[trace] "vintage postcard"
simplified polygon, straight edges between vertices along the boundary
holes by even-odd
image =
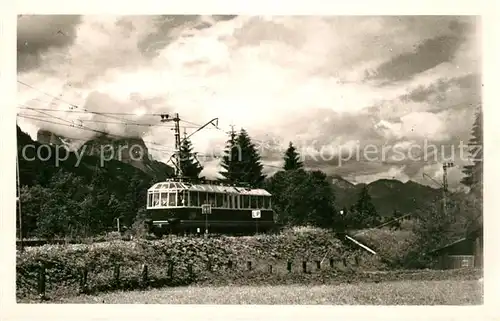
[[[486,193],[483,167],[486,111],[483,105],[484,23],[481,14],[424,15],[266,14],[158,14],[19,14],[16,18],[16,147],[16,197],[15,302],[28,306],[80,304],[245,305],[288,306],[459,306],[479,309],[485,302],[483,203]]]

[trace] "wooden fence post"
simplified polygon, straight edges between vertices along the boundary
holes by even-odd
[[[168,269],[167,274],[170,279],[174,278],[173,277],[173,271],[174,265],[173,261],[169,261],[168,264]]]
[[[193,266],[190,262],[187,266],[188,274],[189,278],[192,278],[194,276],[193,271]]]
[[[114,266],[114,282],[116,287],[118,287],[120,283],[120,265],[118,264]]]
[[[302,267],[303,273],[307,273],[307,262],[305,261],[302,262]]]
[[[250,271],[252,268],[252,262],[251,261],[247,261],[247,269]]]
[[[38,278],[38,291],[39,299],[42,301],[46,299],[46,268],[44,263],[42,263],[39,269]]]
[[[330,268],[334,268],[334,259],[332,258],[330,258],[329,261]]]
[[[86,293],[87,291],[88,272],[88,271],[87,267],[83,267],[81,271],[80,288],[80,293]]]
[[[208,259],[207,264],[207,271],[211,272],[212,270],[212,264],[210,259]]]
[[[145,264],[143,264],[142,269],[141,278],[141,282],[143,287],[146,287],[148,282],[148,266]]]
[[[321,269],[321,261],[316,261],[316,268],[319,272]]]
[[[273,267],[272,264],[269,264],[268,270],[269,268],[269,272],[271,275],[273,271]]]
[[[293,262],[289,261],[287,263],[287,271],[290,273],[292,270],[292,263]]]
[[[355,256],[355,262],[356,266],[359,266],[359,257],[357,256]]]

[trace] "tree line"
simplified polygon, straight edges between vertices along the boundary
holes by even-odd
[[[29,182],[25,182],[18,192],[22,204],[23,224],[23,235],[41,237],[90,236],[107,232],[114,229],[119,218],[120,224],[132,230],[141,228],[139,222],[146,217],[145,207],[147,189],[159,179],[148,175],[125,164],[118,162],[108,162],[104,168],[98,166],[92,167],[88,162],[80,172],[70,172],[64,168],[47,170],[45,163],[36,165],[23,163],[29,170]],[[377,212],[370,195],[368,187],[364,186],[353,205],[346,208],[338,208],[331,181],[323,171],[306,168],[295,146],[290,142],[282,158],[283,164],[276,173],[267,177],[263,172],[264,167],[258,149],[245,129],[241,129],[238,133],[233,130],[229,133],[221,160],[220,181],[228,184],[243,185],[267,189],[273,196],[273,208],[276,213],[277,222],[286,226],[298,226],[309,225],[341,231],[374,227],[386,222]],[[180,150],[180,165],[183,175],[192,179],[203,179],[200,175],[204,168],[197,159],[190,139],[183,139]],[[420,232],[422,239],[433,239],[437,236],[429,237],[428,233],[444,230],[450,226],[452,220],[436,212],[433,216],[423,216],[420,220]],[[471,165],[465,168],[464,184],[470,186],[475,197],[481,193],[482,179],[482,161],[478,160]],[[482,144],[481,114],[479,112],[472,133],[471,144],[478,146]],[[398,222],[392,222],[392,226],[397,228]],[[395,212],[392,216],[401,216]]]

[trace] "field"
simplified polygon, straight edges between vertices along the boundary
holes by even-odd
[[[94,296],[87,295],[57,300],[52,303],[68,303],[141,304],[315,304],[338,305],[473,305],[482,304],[483,297],[481,284],[477,281],[445,280],[443,281],[397,281],[393,282],[323,285],[310,286],[306,285],[250,286],[194,286],[158,289],[146,291],[114,292],[101,294]]]

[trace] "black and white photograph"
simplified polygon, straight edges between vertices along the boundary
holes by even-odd
[[[17,14],[16,145],[16,244],[15,293],[17,303],[53,304],[332,305],[385,306],[389,305],[474,306],[484,304],[483,245],[483,82],[482,19],[477,15],[188,15],[75,15]]]

